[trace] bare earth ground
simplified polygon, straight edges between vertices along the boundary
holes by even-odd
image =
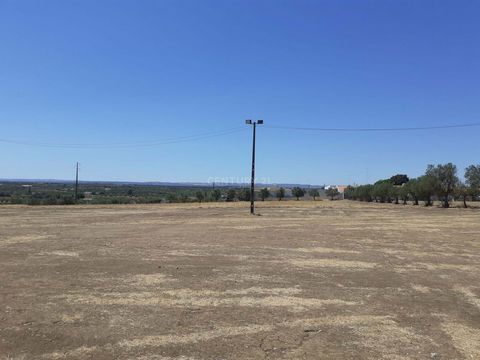
[[[262,216],[249,216],[247,203],[221,204],[55,207],[0,207],[0,358],[7,359],[434,359],[480,359],[480,210],[430,208],[396,205],[366,204],[342,201],[302,202],[260,202],[259,209]]]

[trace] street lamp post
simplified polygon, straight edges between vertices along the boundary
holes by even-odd
[[[261,120],[253,121],[249,119],[245,121],[247,125],[253,125],[253,133],[252,154],[252,160],[251,179],[250,200],[250,212],[253,216],[255,212],[255,201],[254,197],[255,195],[254,191],[255,183],[255,157],[256,135],[256,124],[261,125],[263,124],[263,120]]]
[[[79,164],[77,161],[76,166],[76,170],[75,187],[75,205],[78,201],[78,193],[79,175]]]

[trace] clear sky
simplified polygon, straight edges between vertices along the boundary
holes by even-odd
[[[172,181],[207,181],[212,178],[244,178],[249,177],[251,134],[244,122],[245,118],[264,119],[266,125],[308,127],[408,127],[480,122],[480,1],[404,0],[352,1],[210,0],[144,0],[140,1],[96,0],[0,0],[0,139],[48,144],[104,144],[158,141],[241,127],[244,131],[224,136],[148,147],[114,148],[56,148],[0,143],[1,163],[0,178],[72,178],[74,162],[81,162],[81,178],[91,180]],[[330,133],[282,130],[265,127],[258,129],[257,177],[273,182],[322,183],[362,183],[388,177],[398,172],[416,176],[422,174],[428,163],[455,162],[462,173],[466,165],[480,162],[480,127],[418,132],[375,133]]]

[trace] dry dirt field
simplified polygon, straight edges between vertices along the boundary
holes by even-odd
[[[249,216],[247,203],[218,204],[52,207],[24,207],[6,206],[0,208],[0,359],[360,359],[480,359],[480,210],[430,208],[396,205],[365,204],[345,201],[273,202],[258,203],[261,216]]]

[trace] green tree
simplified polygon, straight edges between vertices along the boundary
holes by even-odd
[[[179,197],[181,202],[184,203],[186,203],[190,201],[190,199],[189,195],[185,192],[181,192]]]
[[[264,188],[260,190],[260,196],[262,201],[263,201],[271,195],[269,190],[267,189],[269,188]]]
[[[334,187],[330,187],[330,188],[326,190],[326,194],[332,201],[340,194],[338,188]]]
[[[216,190],[213,190],[211,194],[211,198],[215,201],[219,201],[220,200],[222,196],[222,192],[218,189],[214,189]]]
[[[471,196],[474,198],[475,197],[480,193],[480,165],[471,165],[465,169],[465,176],[466,184],[470,189]]]
[[[309,194],[312,198],[313,196],[313,198],[315,202],[316,198],[320,196],[319,190],[315,188],[313,188],[309,190]]]
[[[467,208],[467,199],[472,193],[471,188],[466,185],[462,183],[460,183],[455,190],[455,195],[461,198],[462,198],[464,208]]]
[[[402,186],[398,187],[398,195],[401,200],[402,200],[402,204],[405,205],[407,204],[409,197],[409,187],[406,185],[409,183],[406,183]]]
[[[416,191],[419,199],[425,202],[425,206],[431,206],[433,205],[432,201],[432,197],[436,194],[437,184],[437,180],[433,177],[429,175],[425,175],[418,178],[417,181]]]
[[[236,197],[236,193],[235,189],[229,189],[227,192],[226,201],[228,202],[232,202],[234,201]]]
[[[390,179],[390,181],[393,185],[400,186],[408,182],[409,181],[409,177],[407,175],[403,174],[399,174],[392,176]]]
[[[403,189],[408,193],[408,197],[411,197],[413,201],[413,205],[419,205],[418,183],[418,179],[411,179],[408,183],[404,184]]]
[[[375,183],[373,189],[373,196],[377,202],[383,203],[387,202],[391,202],[391,198],[393,191],[393,189],[392,191],[393,186],[389,179],[385,180],[380,180]]]
[[[250,201],[250,189],[246,188],[243,188],[238,190],[237,197],[240,201]]]
[[[202,191],[197,191],[195,194],[195,196],[197,199],[200,204],[205,198],[205,193]]]
[[[292,187],[292,192],[293,196],[295,196],[297,200],[298,201],[301,196],[302,198],[305,194],[305,190],[299,187],[294,187],[293,189]]]
[[[60,201],[60,204],[65,205],[73,205],[75,202],[73,197],[68,196],[64,196]]]
[[[171,192],[172,193],[168,193],[167,197],[167,201],[170,203],[174,203],[178,201],[178,197],[175,193]]]
[[[390,197],[394,199],[395,201],[394,203],[398,205],[399,203],[400,194],[400,190],[401,186],[399,186],[393,185],[390,189]]]
[[[344,192],[344,198],[348,200],[360,200],[357,195],[357,191],[358,187],[353,187],[355,186],[348,185]]]
[[[457,175],[456,177],[457,170],[456,166],[451,163],[447,163],[449,164],[428,165],[425,175],[433,177],[436,181],[435,186],[436,193],[439,197],[443,199],[442,204],[444,208],[449,208],[449,196],[452,195],[455,189],[459,182]]]
[[[362,185],[355,188],[353,195],[356,200],[371,202],[373,201],[374,193],[374,186],[370,184],[366,184],[368,185]]]
[[[282,187],[276,191],[276,196],[280,202],[284,197],[285,199],[285,189]]]

